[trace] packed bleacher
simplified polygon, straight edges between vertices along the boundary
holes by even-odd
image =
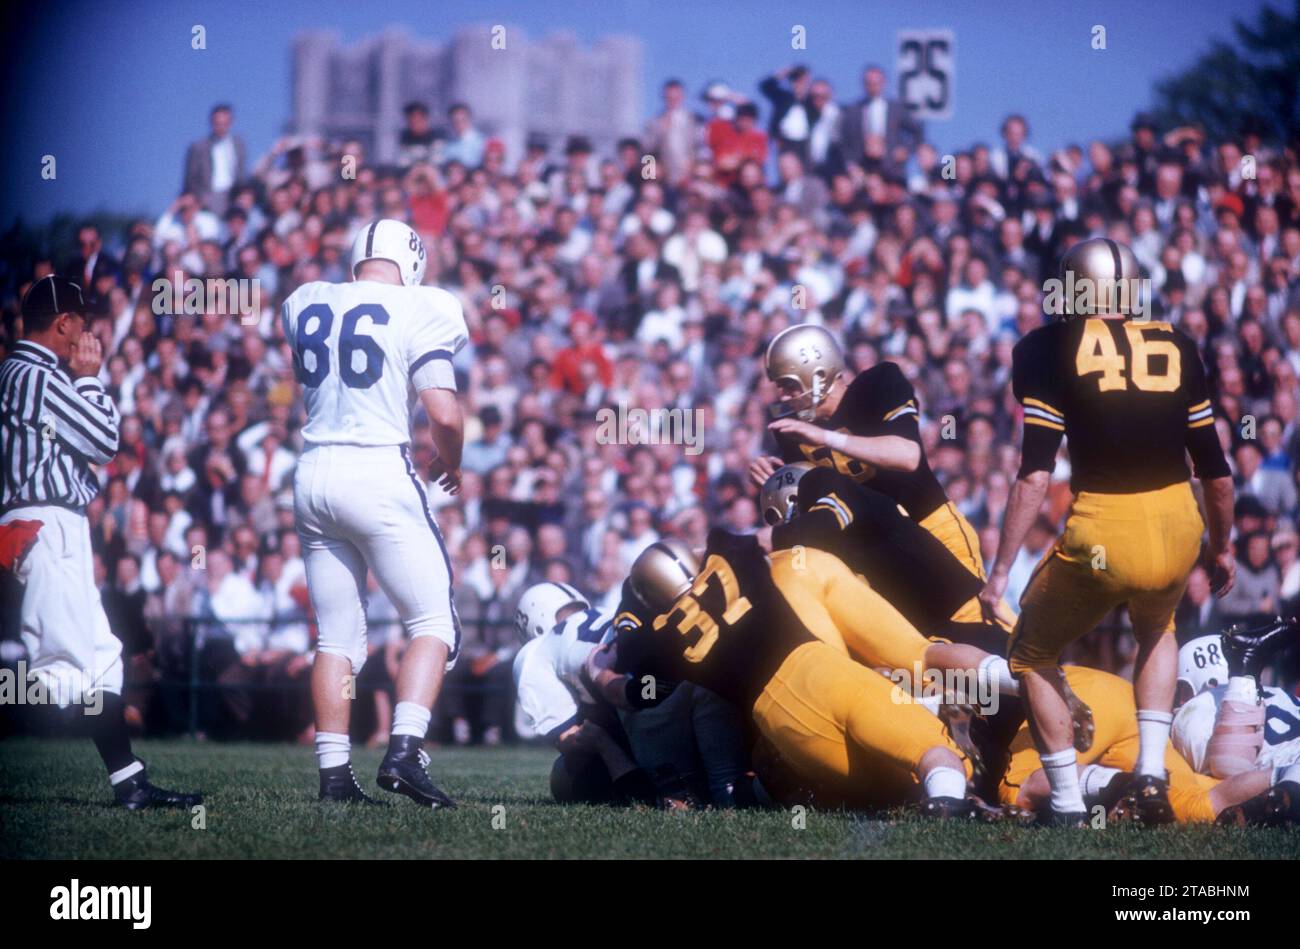
[[[453,562],[464,643],[439,712],[445,741],[498,743],[515,735],[511,680],[516,598],[538,579],[563,579],[612,609],[632,558],[664,534],[701,545],[712,523],[743,532],[761,526],[748,463],[772,448],[766,407],[776,396],[760,365],[766,341],[790,323],[819,321],[840,339],[855,371],[893,359],[916,387],[929,462],[992,556],[1018,459],[1021,417],[1008,388],[1012,345],[1043,320],[1043,289],[1065,247],[1090,234],[1130,243],[1153,289],[1153,315],[1188,332],[1202,348],[1222,439],[1236,478],[1237,588],[1217,601],[1198,567],[1176,619],[1184,637],[1295,608],[1299,593],[1297,373],[1300,369],[1300,161],[1246,126],[1235,140],[1209,142],[1197,128],[1163,128],[1139,114],[1125,139],[1038,150],[1029,116],[1011,115],[984,141],[944,155],[869,67],[859,95],[795,66],[761,79],[757,102],[717,82],[695,97],[675,80],[663,84],[663,110],[611,154],[597,154],[583,137],[530,137],[521,156],[478,128],[468,106],[454,105],[444,121],[411,102],[394,166],[375,165],[360,142],[287,137],[254,162],[238,134],[236,109],[214,107],[208,133],[185,151],[179,197],[157,217],[113,234],[82,226],[75,247],[33,248],[4,307],[6,352],[14,343],[18,301],[28,282],[54,270],[81,281],[106,353],[103,376],[123,415],[121,447],[88,511],[106,610],[130,657],[127,695],[140,728],[233,737],[304,738],[310,729],[307,683],[315,634],[293,515],[292,478],[304,408],[278,315],[279,303],[305,281],[348,281],[352,237],[377,215],[405,219],[422,235],[430,254],[427,280],[459,296],[472,337],[454,361],[467,415],[463,491],[454,499],[429,486]],[[371,583],[369,660],[359,682],[375,736],[387,735],[391,680],[404,640],[391,605]],[[630,444],[602,437],[597,412],[609,407],[692,410],[701,444]],[[256,279],[259,312],[180,312],[154,289],[156,279]],[[1011,573],[1011,603],[1054,538],[1069,503],[1068,462],[1061,456],[1047,506]],[[1073,657],[1125,673],[1134,653],[1122,613],[1074,647]],[[412,453],[421,471],[433,456],[427,422],[417,418]],[[17,662],[22,645],[10,635],[0,660]]]

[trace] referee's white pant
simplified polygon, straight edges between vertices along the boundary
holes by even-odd
[[[458,656],[460,631],[451,589],[451,563],[424,492],[404,446],[321,445],[309,448],[299,459],[294,483],[295,510],[310,594],[319,631],[318,652],[348,658],[356,675],[367,658],[366,625],[367,568],[394,606],[410,638],[431,634],[445,643],[450,651],[446,667],[449,672]]]
[[[123,681],[122,642],[112,634],[95,581],[89,524],[86,516],[58,506],[36,505],[8,510],[0,519],[0,525],[15,520],[41,521],[35,544],[17,568],[17,579],[24,585],[21,607],[21,637],[28,654],[28,672],[41,682],[53,702],[61,706],[83,702],[87,693],[99,690],[120,695]]]

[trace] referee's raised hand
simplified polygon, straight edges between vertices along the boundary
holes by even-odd
[[[73,379],[97,376],[101,367],[103,355],[103,349],[100,341],[91,331],[84,331],[74,345],[69,360],[69,367]]]

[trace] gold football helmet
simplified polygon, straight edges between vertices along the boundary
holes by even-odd
[[[700,563],[688,546],[675,539],[665,539],[656,542],[644,550],[633,563],[629,577],[632,590],[645,605],[657,613],[665,612],[684,593],[690,588],[700,568]]]
[[[760,494],[760,508],[765,523],[771,526],[787,523],[798,513],[796,504],[799,485],[803,476],[815,467],[812,463],[800,461],[785,465],[777,469],[763,484]]]
[[[1063,316],[1095,316],[1113,312],[1134,315],[1142,312],[1140,267],[1133,251],[1126,245],[1108,238],[1090,238],[1073,245],[1062,258],[1060,276],[1064,289]],[[1091,286],[1081,302],[1078,295],[1086,283]]]
[[[845,360],[839,345],[829,331],[815,324],[800,324],[786,328],[771,340],[765,355],[765,367],[768,378],[781,387],[783,399],[770,407],[775,417],[794,415],[804,421],[813,421],[817,408],[826,398],[835,382],[845,372]]]

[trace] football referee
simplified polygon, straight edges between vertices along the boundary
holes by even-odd
[[[143,763],[133,755],[120,694],[123,681],[122,644],[112,633],[94,579],[90,531],[84,508],[100,491],[92,465],[108,463],[117,452],[120,414],[98,378],[102,357],[101,343],[86,328],[81,287],[66,278],[48,275],[30,286],[21,303],[22,337],[0,367],[0,424],[4,433],[0,453],[0,569],[11,570],[21,590],[20,625],[28,660],[26,687],[70,723],[76,720],[74,707],[84,710],[84,721],[107,770],[116,803],[132,810],[153,807],[190,807],[201,803],[201,795],[165,791],[149,783]]]

